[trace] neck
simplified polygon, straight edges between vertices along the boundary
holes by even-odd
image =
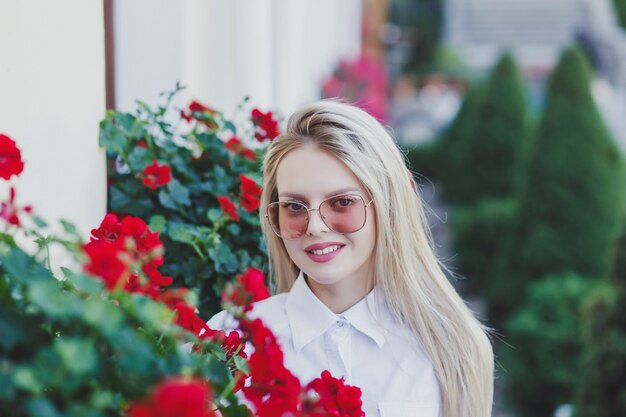
[[[306,275],[306,281],[309,287],[319,300],[327,306],[333,313],[338,314],[342,313],[350,308],[366,297],[373,288],[373,279],[359,280],[356,282],[349,282],[343,281],[333,284],[320,284]]]

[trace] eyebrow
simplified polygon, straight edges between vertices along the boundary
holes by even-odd
[[[349,187],[330,192],[323,197],[328,198],[334,196],[349,192],[356,192],[360,193],[363,191],[357,188]],[[304,201],[308,201],[306,197],[302,194],[287,192],[279,193],[279,197],[287,197],[299,199]]]

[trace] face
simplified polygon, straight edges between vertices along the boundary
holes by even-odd
[[[342,198],[342,196],[360,196],[365,205],[372,199],[355,176],[346,165],[332,155],[313,146],[306,146],[290,152],[282,158],[277,170],[277,185],[280,202],[294,202],[299,204],[281,206],[302,208],[301,204],[311,209],[306,233],[294,239],[283,239],[287,252],[295,264],[311,279],[321,285],[335,285],[346,289],[361,288],[373,279],[373,265],[376,234],[374,205],[373,201],[365,209],[365,223],[360,230],[350,233],[340,233],[331,229],[322,219],[319,209],[321,203],[332,197],[340,196],[338,199],[330,199],[325,205],[326,222],[334,229],[339,229],[339,223],[333,223],[332,213],[341,213],[344,207],[359,199]],[[281,212],[281,217],[288,226],[290,220]]]

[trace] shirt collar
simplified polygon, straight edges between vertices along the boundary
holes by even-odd
[[[363,299],[346,311],[338,315],[334,313],[315,296],[308,286],[301,270],[288,295],[286,302],[286,313],[292,332],[294,348],[298,351],[324,333],[330,328],[342,317],[348,321],[353,327],[375,341],[379,347],[384,344],[386,332],[386,325],[389,315],[386,305],[379,291],[375,288]]]

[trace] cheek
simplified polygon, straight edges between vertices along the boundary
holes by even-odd
[[[294,256],[298,256],[299,252],[300,252],[297,248],[295,242],[290,240],[283,240],[283,243],[288,254],[290,258],[294,259]]]

